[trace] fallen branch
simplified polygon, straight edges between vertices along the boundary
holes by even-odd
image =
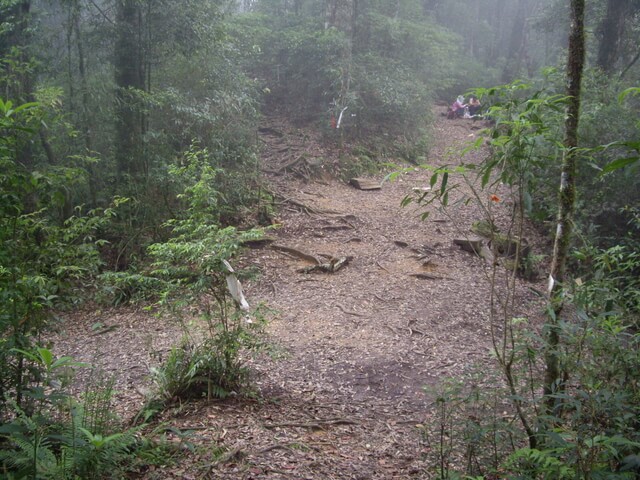
[[[309,273],[317,271],[330,273],[334,273],[340,269],[348,264],[353,257],[349,256],[344,256],[346,257],[331,258],[329,262],[321,263],[307,267],[296,270],[300,273]]]
[[[295,248],[284,246],[285,245],[272,244],[271,249],[282,252],[287,253],[303,260],[307,261],[316,265],[320,265],[322,262],[317,256],[303,252]]]
[[[301,447],[307,448],[311,450],[319,451],[318,447],[312,445],[302,444],[298,442],[293,442],[286,444],[274,444],[266,447],[255,452],[254,455],[258,455],[263,454],[276,449],[291,450],[295,447]]]
[[[349,225],[326,225],[326,226],[319,227],[324,230],[334,231],[343,230],[349,230],[353,229],[353,227]]]
[[[383,266],[382,265],[379,261],[376,261],[376,265],[380,268],[388,273],[391,273],[388,269]]]
[[[282,166],[278,169],[278,173],[283,173],[292,168],[298,164],[302,162],[306,163],[306,155],[304,154],[299,156],[298,157]]]
[[[407,326],[407,328],[409,331],[409,336],[413,336],[414,333],[417,333],[423,336],[423,338],[427,334],[420,330]]]
[[[288,198],[284,198],[282,203],[287,203],[294,206],[298,208],[305,213],[310,215],[311,214],[319,214],[323,213],[311,207],[296,200]]]
[[[349,243],[354,242],[359,243],[363,240],[357,237],[352,237],[340,243]]]
[[[417,354],[417,355],[426,356],[430,356],[429,354],[422,352],[419,351],[415,349],[412,349],[411,352]]]
[[[315,214],[319,215],[326,214],[335,215],[340,213],[332,210],[316,209],[294,199],[287,197],[282,197],[282,203],[287,203],[296,207],[303,211],[304,213],[311,214]]]
[[[339,304],[336,304],[334,305],[344,313],[350,315],[361,317],[366,317],[369,315],[359,313],[354,311],[345,309],[346,308]]]
[[[322,419],[311,422],[286,422],[271,424],[264,424],[263,427],[269,429],[277,428],[282,427],[297,427],[301,428],[322,429],[326,426],[331,425],[358,425],[358,422],[346,419],[335,419],[321,420]]]
[[[419,279],[438,280],[444,279],[448,279],[447,277],[443,277],[429,274],[425,273],[414,273],[408,275]]]

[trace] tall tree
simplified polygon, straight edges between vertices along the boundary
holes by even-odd
[[[560,318],[564,305],[564,297],[566,292],[565,277],[570,243],[572,238],[573,219],[575,208],[576,186],[576,167],[579,154],[578,148],[578,135],[581,83],[585,57],[584,20],[585,0],[571,0],[571,22],[568,51],[567,76],[568,81],[567,90],[568,101],[565,124],[564,147],[559,193],[559,203],[557,223],[549,285],[549,292],[551,304],[550,317],[547,324],[547,345],[544,390],[546,397],[547,413],[552,414],[556,401],[551,395],[565,380],[566,372],[562,372],[559,359],[560,337]]]
[[[519,75],[524,66],[528,66],[528,54],[527,37],[528,31],[527,18],[530,6],[528,0],[518,0],[517,4],[517,8],[511,24],[511,30],[508,41],[508,49],[506,58],[507,62],[503,74],[503,81],[510,82]]]
[[[144,117],[140,98],[145,86],[145,76],[143,66],[143,35],[142,14],[140,2],[136,0],[118,0],[116,4],[116,36],[114,61],[116,88],[116,150],[117,172],[119,176],[126,174],[136,177],[146,172],[145,164],[143,156],[142,141],[144,130]]]
[[[626,17],[630,10],[631,4],[631,0],[607,0],[607,4],[606,13],[599,28],[599,32],[600,40],[597,61],[598,66],[604,71],[608,73],[612,72],[619,57],[620,51],[620,47],[624,34]]]
[[[31,2],[27,0],[0,2],[0,16],[2,23],[0,30],[0,57],[4,58],[11,55],[19,65],[17,70],[11,73],[15,75],[13,81],[7,84],[3,93],[6,97],[25,100],[32,92],[32,78],[28,70],[23,72],[22,67],[29,62],[28,48],[30,40],[30,18]]]
[[[2,79],[3,87],[2,96],[6,99],[23,102],[33,102],[33,87],[34,83],[33,66],[29,52],[30,39],[31,2],[28,0],[0,2],[0,13],[2,17],[2,27],[0,31],[0,58],[11,60],[6,62],[2,61],[5,71]],[[31,165],[33,160],[32,146],[28,141],[19,150],[18,155],[20,163],[27,166]]]

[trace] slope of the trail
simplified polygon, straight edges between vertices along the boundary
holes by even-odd
[[[449,376],[462,378],[472,365],[490,361],[489,284],[484,272],[484,260],[453,245],[453,239],[468,235],[471,225],[483,216],[474,206],[458,205],[446,215],[433,207],[427,222],[420,219],[423,207],[400,207],[402,199],[414,189],[427,186],[431,171],[413,168],[392,182],[385,182],[380,190],[362,191],[335,180],[312,181],[304,175],[288,175],[282,165],[291,165],[273,152],[294,152],[305,145],[291,145],[292,132],[264,129],[263,138],[266,146],[264,171],[277,198],[284,199],[275,243],[320,257],[351,257],[349,264],[335,273],[302,273],[307,263],[275,249],[254,250],[246,262],[260,266],[261,278],[246,289],[251,302],[264,301],[278,312],[269,329],[272,341],[284,352],[278,360],[264,359],[254,367],[260,372],[257,382],[265,399],[279,402],[267,408],[252,409],[252,421],[263,422],[251,440],[250,469],[241,478],[279,478],[277,472],[297,478],[421,478],[425,471],[423,440],[416,425],[423,422],[433,398],[428,387]],[[472,122],[440,120],[434,127],[434,143],[426,162],[432,165],[458,163],[461,159],[455,152],[477,135]],[[519,282],[516,288],[517,315],[534,317],[540,308],[527,282]],[[215,479],[243,471],[234,464],[225,475],[224,468],[217,471]],[[478,162],[486,152],[478,151],[465,156],[465,162]],[[293,157],[313,158],[311,151]],[[246,446],[240,436],[233,440]],[[301,444],[301,451],[289,447]],[[331,152],[315,152],[320,157]]]
[[[260,276],[244,286],[250,304],[263,302],[276,311],[267,332],[277,354],[252,360],[258,400],[234,399],[218,402],[195,402],[164,413],[166,420],[179,428],[195,430],[190,440],[199,446],[181,465],[147,472],[146,478],[279,479],[393,479],[426,478],[428,446],[419,427],[427,418],[433,396],[428,389],[450,375],[464,380],[472,365],[490,362],[489,285],[484,272],[484,260],[453,245],[453,239],[467,235],[472,224],[483,217],[474,204],[453,206],[446,214],[431,206],[428,220],[420,220],[424,207],[400,207],[403,197],[429,184],[430,170],[410,169],[378,190],[362,192],[323,173],[336,167],[339,152],[323,145],[310,134],[271,120],[261,130],[263,171],[270,190],[281,204],[277,229],[270,232],[276,244],[319,257],[350,257],[349,263],[335,273],[304,273],[299,270],[310,265],[294,255],[266,246],[250,251],[242,261],[243,266],[259,267]],[[94,364],[116,375],[118,410],[129,414],[141,405],[148,380],[146,363],[155,363],[151,354],[168,350],[178,331],[142,312],[125,315],[102,310],[68,324],[56,340],[57,351]],[[426,161],[430,165],[457,164],[461,159],[455,151],[478,135],[473,123],[465,120],[449,121],[438,115]],[[517,314],[534,319],[540,308],[530,287],[543,288],[518,280],[515,290]],[[486,152],[478,151],[466,155],[465,162],[478,162]],[[95,325],[103,323],[111,329],[95,332]],[[493,208],[509,210],[503,203]],[[506,192],[492,192],[505,199]],[[462,184],[459,194],[468,193]]]
[[[276,233],[277,243],[305,252],[333,257],[353,257],[348,266],[332,274],[299,273],[305,263],[274,250],[262,250],[251,259],[264,272],[259,283],[249,289],[249,296],[264,301],[280,313],[270,328],[271,335],[288,353],[288,358],[264,371],[266,384],[279,385],[283,391],[312,391],[314,397],[345,402],[363,402],[370,406],[381,404],[420,411],[430,399],[423,388],[446,376],[458,376],[471,364],[487,360],[491,347],[488,309],[490,289],[484,270],[484,260],[453,245],[453,239],[468,236],[473,223],[484,217],[474,206],[457,205],[444,214],[432,206],[427,221],[420,220],[425,207],[401,207],[401,199],[428,184],[431,171],[415,168],[391,182],[385,182],[381,190],[362,191],[338,181],[320,182],[297,180],[289,176],[271,178],[271,183],[278,196],[308,206],[308,210],[284,209],[280,219],[282,225]],[[434,126],[434,144],[427,163],[438,165],[460,161],[452,152],[475,136],[469,121],[443,121]],[[522,304],[521,316],[529,314],[536,297],[523,281],[518,287],[516,304]],[[481,151],[466,155],[465,162],[478,161]]]

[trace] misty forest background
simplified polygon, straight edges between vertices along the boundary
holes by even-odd
[[[326,142],[343,146],[344,162],[357,162],[363,151],[382,169],[386,162],[424,163],[432,141],[433,103],[449,103],[474,89],[495,121],[488,135],[529,160],[527,176],[519,178],[528,216],[551,241],[555,235],[565,121],[568,45],[573,1],[535,0],[0,0],[0,407],[3,474],[13,478],[82,478],[114,472],[144,448],[131,432],[110,422],[88,424],[69,442],[68,419],[53,406],[70,399],[58,377],[74,367],[72,359],[59,358],[40,341],[58,312],[91,301],[120,305],[139,299],[175,306],[209,292],[220,308],[207,314],[212,330],[208,351],[220,352],[225,362],[207,356],[208,395],[223,396],[241,383],[242,369],[233,370],[237,353],[254,334],[237,325],[224,284],[226,264],[247,239],[258,239],[275,214],[275,202],[260,177],[257,129],[269,116],[322,133]],[[640,2],[636,0],[586,0],[584,13],[585,55],[578,134],[575,211],[565,294],[578,321],[551,321],[564,349],[559,357],[564,372],[576,372],[571,381],[559,374],[543,393],[565,405],[534,416],[537,423],[496,464],[530,478],[575,478],[577,467],[582,478],[632,478],[640,463],[638,328],[640,324],[640,94]],[[339,132],[331,124],[347,106]],[[65,449],[74,450],[73,461],[59,459]],[[439,470],[440,477],[454,478],[454,471]],[[196,384],[193,372],[183,387]],[[560,348],[553,336],[542,340]]]

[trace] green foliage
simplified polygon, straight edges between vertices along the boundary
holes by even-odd
[[[263,232],[257,230],[239,231],[232,227],[222,228],[219,224],[219,193],[215,188],[215,178],[219,171],[212,166],[207,151],[192,148],[179,165],[170,170],[176,181],[187,185],[180,197],[184,205],[184,217],[171,220],[167,223],[173,235],[168,241],[151,245],[148,252],[154,260],[152,274],[164,282],[164,288],[161,294],[161,304],[180,321],[185,331],[186,338],[183,344],[174,348],[162,366],[154,370],[154,377],[161,397],[166,401],[178,398],[188,398],[205,394],[209,397],[223,397],[243,386],[246,379],[241,353],[242,349],[258,348],[261,322],[255,322],[242,313],[243,306],[240,299],[231,297],[230,286],[233,272],[228,262],[240,249],[242,242],[261,237]],[[199,317],[203,322],[204,331],[190,325],[191,317]]]
[[[547,342],[550,323],[545,324],[540,334],[527,328],[524,319],[512,318],[519,307],[513,300],[513,276],[503,287],[496,284],[496,261],[488,268],[487,278],[492,279],[490,303],[492,337],[497,367],[505,384],[495,392],[496,406],[519,423],[509,423],[511,430],[506,437],[504,426],[482,423],[492,415],[487,411],[469,424],[467,407],[476,391],[474,382],[457,387],[445,386],[434,407],[433,422],[426,426],[433,443],[434,433],[440,432],[440,439],[432,462],[433,468],[441,478],[455,478],[462,474],[496,475],[504,478],[635,478],[640,447],[639,372],[640,352],[638,348],[637,317],[639,283],[636,231],[638,214],[631,208],[625,212],[634,220],[627,227],[630,231],[616,246],[605,249],[590,246],[575,254],[582,277],[571,296],[567,297],[563,318],[552,317],[559,339],[552,345]],[[416,200],[426,206],[435,202],[446,208],[458,183],[452,174],[477,174],[476,179],[467,180],[472,196],[458,201],[475,201],[485,216],[474,228],[491,236],[492,244],[500,240],[491,204],[503,200],[491,192],[496,185],[508,188],[516,203],[508,222],[508,228],[499,230],[520,239],[525,215],[553,205],[553,197],[540,196],[541,177],[548,178],[551,161],[563,153],[558,129],[564,98],[541,90],[528,97],[529,86],[517,83],[493,89],[477,89],[476,93],[491,105],[489,113],[496,125],[487,132],[492,153],[480,166],[434,167],[430,183],[432,191],[407,199],[404,203]],[[541,390],[546,353],[552,348],[557,357],[563,377],[546,397]],[[494,458],[478,461],[477,465],[490,467],[490,471],[473,470],[468,463],[454,468],[455,460],[469,458],[470,452],[497,452]],[[596,147],[580,150],[585,158],[594,159],[602,150]],[[484,447],[478,448],[469,438],[482,438]],[[479,148],[481,140],[467,149]],[[552,404],[551,410],[540,408]]]
[[[518,189],[518,201],[526,214],[543,225],[550,225],[555,216],[559,172],[558,159],[564,155],[562,125],[566,97],[553,93],[560,90],[560,76],[554,69],[548,69],[545,86],[537,90],[521,81],[498,87],[473,89],[473,93],[489,106],[486,116],[496,123],[487,133],[492,156],[477,169],[484,189],[500,182]],[[638,148],[634,124],[638,121],[638,116],[626,105],[610,102],[618,85],[604,85],[604,80],[593,74],[586,78],[581,121],[581,136],[588,140],[580,150],[578,181],[581,188],[576,215],[578,230],[599,242],[605,241],[604,231],[613,238],[621,238],[627,234],[628,223],[632,221],[631,213],[638,203],[636,176]],[[481,140],[468,148],[481,147]],[[621,142],[615,138],[627,138]]]
[[[100,284],[100,299],[105,302],[110,303],[116,306],[128,303],[136,303],[142,301],[152,301],[157,300],[158,293],[164,285],[162,281],[155,277],[137,273],[125,272],[115,272],[110,271],[102,273],[97,277]]]
[[[33,123],[41,141],[21,142],[21,153],[30,157],[27,170],[37,169],[48,174],[63,167],[67,181],[56,184],[66,201],[56,208],[62,221],[70,216],[73,204],[84,204],[89,209],[107,206],[113,196],[130,198],[118,217],[102,234],[111,243],[102,251],[109,267],[121,271],[141,261],[147,245],[167,238],[162,223],[178,214],[175,196],[183,187],[173,184],[167,169],[170,163],[195,141],[209,150],[226,174],[216,177],[222,222],[228,224],[244,221],[260,201],[255,142],[255,127],[259,109],[257,83],[241,71],[238,59],[246,55],[232,44],[225,31],[226,3],[181,0],[171,2],[162,1],[143,6],[133,1],[139,13],[136,26],[126,30],[141,54],[129,57],[131,68],[141,73],[140,84],[114,95],[113,54],[113,34],[120,26],[106,22],[107,16],[98,15],[94,5],[77,2],[53,2],[38,8],[33,17],[41,16],[42,22],[33,24],[39,33],[32,38],[32,50],[44,71],[25,64],[22,56],[7,57],[0,82],[20,81],[25,75],[17,75],[18,67],[40,74],[33,86],[33,94],[41,103],[40,123]],[[135,112],[136,119],[129,132],[119,132],[114,113]],[[134,129],[130,159],[118,154]],[[64,48],[49,49],[52,42]],[[118,132],[125,139],[115,140]]]
[[[346,57],[347,41],[343,33],[334,28],[323,30],[315,20],[299,20],[294,23],[282,25],[280,19],[261,16],[253,16],[236,20],[245,28],[249,27],[254,29],[252,39],[254,48],[261,52],[257,59],[260,67],[260,74],[264,79],[264,87],[267,91],[265,98],[268,108],[284,111],[295,120],[312,120],[327,112],[330,102],[339,95],[343,74],[349,69],[345,61]],[[269,29],[261,29],[264,24]],[[291,19],[282,19],[287,23]]]
[[[350,155],[341,155],[337,169],[339,178],[343,181],[347,182],[352,178],[364,175],[369,175],[377,173],[386,165],[376,158],[376,154],[368,150],[360,148],[355,148]]]
[[[484,478],[491,478],[499,472],[502,460],[513,451],[513,445],[522,440],[522,433],[518,431],[510,416],[504,414],[508,406],[508,395],[504,389],[500,387],[501,381],[491,373],[488,377],[485,369],[481,373],[479,369],[463,379],[446,379],[433,390],[426,389],[427,393],[433,394],[436,400],[432,407],[430,420],[426,422],[423,432],[425,444],[429,447],[427,457],[431,472],[439,479],[470,478],[475,475]]]
[[[123,478],[126,472],[137,467],[137,456],[144,456],[160,448],[151,442],[140,440],[142,427],[121,430],[111,411],[112,381],[95,382],[87,387],[83,401],[78,402],[68,393],[68,385],[78,367],[84,366],[67,357],[56,358],[49,349],[39,347],[23,353],[25,359],[38,369],[42,376],[41,384],[32,384],[24,393],[34,400],[30,413],[22,409],[15,402],[11,403],[11,416],[0,428],[0,436],[3,440],[0,452],[0,460],[4,473],[11,478],[65,479],[88,478]]]
[[[456,478],[460,475],[485,475],[487,479],[497,474],[501,478],[612,478],[627,479],[636,478],[640,444],[640,335],[631,331],[619,317],[610,315],[591,317],[581,313],[577,322],[562,324],[563,351],[561,356],[564,368],[572,373],[570,387],[553,394],[563,406],[554,417],[536,416],[535,405],[543,399],[535,395],[526,410],[536,423],[537,448],[524,447],[525,433],[513,420],[513,401],[521,400],[539,384],[537,366],[541,338],[529,335],[516,337],[516,349],[524,354],[516,363],[521,365],[520,378],[521,393],[514,395],[496,378],[487,377],[486,366],[478,379],[467,379],[463,382],[444,382],[439,388],[429,421],[425,427],[425,437],[430,447],[428,461],[439,478]]]
[[[336,137],[356,137],[373,142],[383,132],[389,145],[397,135],[408,145],[421,138],[430,118],[431,99],[435,89],[451,86],[455,67],[449,59],[456,55],[458,39],[420,14],[421,8],[413,1],[411,7],[403,3],[401,16],[382,3],[359,4],[357,11],[341,10],[343,6],[339,7],[332,24],[322,25],[319,14],[325,7],[318,2],[309,2],[293,15],[282,14],[279,8],[265,8],[265,2],[258,2],[258,10],[265,13],[239,16],[234,23],[234,33],[247,52],[247,68],[262,78],[267,110],[282,113],[295,120],[308,121],[313,120],[328,125],[331,117],[337,120],[343,112],[340,128],[331,133]]]
[[[152,377],[157,389],[156,395],[165,403],[205,397],[208,399],[225,398],[232,394],[241,393],[248,379],[248,372],[240,355],[242,348],[255,348],[258,330],[255,326],[238,321],[233,324],[232,328],[213,335],[196,345],[186,341],[172,349],[162,366],[152,369]]]
[[[410,139],[415,139],[419,128],[423,127],[428,116],[427,112],[430,104],[430,92],[426,84],[416,78],[416,73],[399,60],[393,60],[370,53],[358,57],[353,68],[353,87],[357,93],[351,104],[351,109],[356,115],[357,125],[361,136],[367,137],[383,132],[390,134],[399,134],[403,131]]]
[[[396,16],[392,13],[381,11],[385,7],[381,6],[365,8],[363,14],[359,17],[354,42],[354,50],[357,56],[363,56],[365,67],[369,62],[380,65],[386,61],[390,63],[385,71],[390,75],[384,81],[391,82],[395,78],[401,78],[409,73],[407,86],[411,87],[407,93],[412,95],[415,88],[424,88],[424,95],[430,95],[435,91],[442,91],[454,86],[456,79],[457,65],[451,61],[459,56],[458,37],[430,20],[429,18],[419,15]],[[400,77],[396,77],[391,69],[401,67]],[[401,92],[403,90],[399,83],[396,87]],[[356,65],[361,63],[356,59]]]
[[[591,248],[586,247],[574,253],[574,258],[580,261],[579,270],[587,276],[581,281],[578,290],[578,301],[592,314],[620,315],[631,318],[640,316],[640,254],[637,243],[629,245],[617,245],[607,249]]]
[[[561,359],[564,368],[572,374],[570,388],[553,394],[563,406],[556,418],[544,419],[539,432],[542,447],[539,453],[525,451],[523,456],[517,455],[520,460],[528,459],[519,465],[526,472],[532,467],[537,473],[573,471],[577,477],[590,476],[594,478],[635,478],[633,460],[640,452],[640,405],[639,346],[640,336],[630,331],[623,318],[606,313],[601,316],[590,316],[578,311],[579,317],[575,322],[562,324],[563,353]]]
[[[106,226],[115,213],[113,209],[93,210],[84,214],[79,207],[74,215],[60,222],[55,210],[66,201],[60,187],[72,173],[61,168],[55,171],[28,171],[17,159],[19,144],[17,133],[30,133],[28,125],[37,109],[35,104],[26,104],[14,108],[10,101],[0,103],[0,128],[8,133],[0,141],[0,187],[2,198],[0,205],[0,327],[3,348],[0,354],[0,416],[7,414],[3,410],[8,396],[13,396],[19,408],[29,411],[31,407],[25,404],[24,389],[34,381],[38,381],[39,370],[26,365],[33,338],[38,336],[46,327],[52,307],[60,308],[80,300],[79,289],[87,286],[101,265],[99,247],[105,243],[97,237],[97,233]]]
[[[627,234],[628,223],[632,221],[631,211],[640,205],[638,178],[639,162],[638,126],[640,119],[636,89],[627,87],[620,80],[606,76],[596,69],[586,70],[582,84],[580,127],[581,159],[577,166],[577,183],[580,187],[580,194],[577,199],[575,220],[578,231],[600,246],[610,247]],[[540,220],[552,218],[555,199],[556,172],[546,164],[534,170],[538,180],[533,184],[536,192],[534,210]],[[559,70],[546,69],[545,90],[550,95],[564,90],[564,77]],[[563,112],[557,112],[553,118],[546,114],[545,122],[549,128],[548,135],[552,138],[561,139],[563,134],[559,122]],[[551,144],[546,147],[542,145],[536,146],[536,151],[554,159],[555,146]]]

